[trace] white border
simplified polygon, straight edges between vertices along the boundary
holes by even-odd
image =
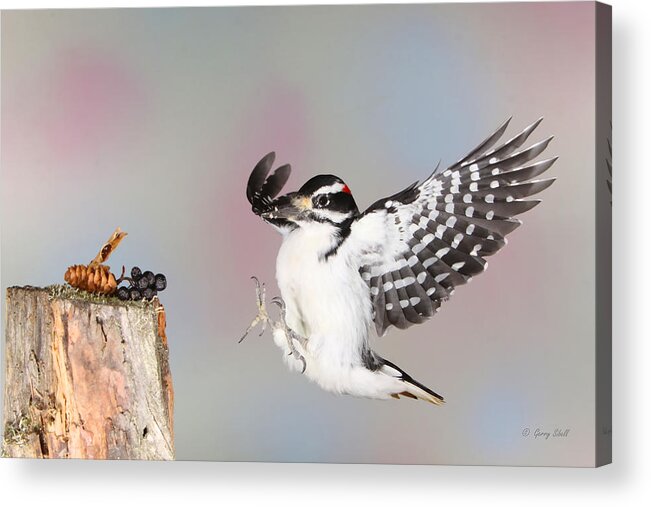
[[[648,324],[651,305],[648,262],[650,249],[649,210],[651,128],[649,122],[651,87],[649,64],[651,51],[650,2],[646,0],[614,0],[614,128],[613,263],[614,371],[614,464],[595,470],[589,469],[327,465],[216,463],[41,462],[25,460],[0,460],[0,501],[4,505],[132,505],[251,504],[258,505],[351,505],[406,506],[414,503],[445,506],[460,504],[492,506],[583,505],[647,505],[651,495],[651,470],[646,452],[651,450],[651,366],[651,335]],[[257,0],[253,2],[177,1],[0,1],[2,9],[37,7],[232,5],[302,4],[306,2]],[[331,1],[321,3],[348,3]]]

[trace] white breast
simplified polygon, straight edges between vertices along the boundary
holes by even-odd
[[[343,367],[360,364],[362,348],[367,341],[372,319],[372,310],[367,286],[359,274],[359,267],[355,259],[336,254],[324,259],[322,255],[336,244],[332,226],[316,223],[294,230],[285,236],[277,258],[277,278],[282,297],[287,305],[287,324],[295,331],[308,339],[309,347],[308,353],[318,362],[332,366],[339,365]]]

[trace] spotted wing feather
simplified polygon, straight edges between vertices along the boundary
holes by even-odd
[[[506,236],[521,224],[516,216],[533,208],[540,201],[527,199],[552,185],[554,179],[534,180],[552,166],[556,157],[532,163],[547,147],[552,138],[539,142],[525,149],[520,148],[539,124],[539,119],[502,145],[497,145],[508,125],[508,120],[467,155],[445,170],[438,169],[423,182],[414,184],[388,198],[378,201],[368,208],[351,227],[351,243],[360,249],[362,259],[360,273],[369,286],[377,332],[382,336],[391,325],[402,329],[425,321],[439,310],[441,303],[450,297],[457,286],[462,285],[486,269],[486,257],[494,254],[506,244]]]

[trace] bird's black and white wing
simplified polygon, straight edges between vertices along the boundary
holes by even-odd
[[[247,184],[246,192],[247,198],[252,207],[252,211],[257,215],[261,215],[263,211],[269,208],[286,183],[291,173],[291,167],[288,163],[279,167],[269,175],[275,159],[275,152],[271,152],[266,155],[257,163],[249,177]],[[277,228],[281,229],[290,225],[286,220],[282,219],[265,218],[264,220]]]
[[[259,215],[263,209],[269,206],[280,192],[289,178],[291,170],[290,164],[286,164],[279,167],[269,176],[268,176],[275,159],[275,152],[270,152],[259,161],[254,168],[248,180],[246,192],[247,198],[251,205],[253,212]]]
[[[375,203],[352,224],[349,245],[361,259],[360,273],[369,286],[377,332],[382,336],[390,325],[403,329],[423,321],[432,316],[453,292],[456,286],[464,284],[487,267],[485,258],[495,253],[506,244],[505,237],[522,223],[515,216],[531,209],[541,201],[526,199],[550,186],[554,179],[536,180],[556,161],[556,157],[533,163],[551,141],[551,137],[519,151],[542,118],[506,142],[495,148],[509,124],[508,120],[494,133],[467,155],[446,170],[438,169],[422,183],[415,183],[399,193]]]

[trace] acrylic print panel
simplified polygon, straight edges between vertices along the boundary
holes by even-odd
[[[41,299],[27,290],[23,296],[43,307],[44,319],[16,321],[16,290],[3,306],[7,369],[55,368],[41,404],[21,409],[12,399],[18,380],[5,381],[5,449],[35,444],[51,456],[134,457],[187,460],[589,466],[609,462],[609,293],[601,282],[609,277],[609,260],[596,259],[597,241],[609,252],[610,198],[606,163],[610,113],[609,56],[610,10],[591,2],[10,11],[2,12],[2,291],[15,286],[47,286]],[[128,233],[106,262],[114,276],[90,287],[88,270],[63,277],[68,265],[104,270],[87,264],[117,225]],[[267,306],[277,329],[239,341],[257,311],[253,275],[266,284]],[[166,274],[168,287],[143,303],[145,284],[131,266]],[[32,355],[17,353],[19,330],[27,339],[55,340]],[[279,329],[276,296],[282,294],[293,339]],[[62,404],[63,379],[76,406]],[[266,171],[291,163],[270,180]],[[123,453],[121,446],[137,445],[139,454]],[[470,151],[497,130],[495,141]],[[113,358],[96,338],[122,354]]]

